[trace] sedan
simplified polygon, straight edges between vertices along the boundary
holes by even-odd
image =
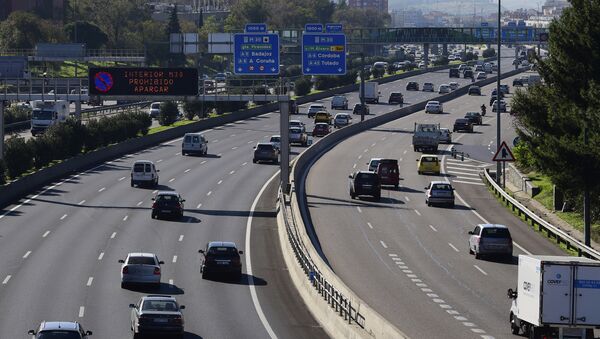
[[[364,114],[365,115],[369,115],[370,111],[369,106],[365,104],[366,105],[362,105],[361,103],[356,103],[353,108],[353,114],[355,115],[359,114],[358,115]]]
[[[36,339],[51,339],[55,338],[60,339],[60,338],[73,339],[85,339],[92,335],[92,331],[85,331],[80,323],[67,321],[43,321],[36,332],[36,330],[29,330],[28,334],[32,336]]]
[[[388,104],[398,104],[402,105],[404,101],[404,99],[402,93],[398,92],[391,92],[388,100]]]
[[[185,200],[177,192],[171,191],[160,191],[152,200],[154,201],[152,205],[152,210],[151,214],[152,218],[159,218],[162,216],[172,216],[178,218],[182,218],[184,213],[184,204]]]
[[[427,82],[423,84],[423,89],[421,90],[425,91],[434,92],[434,87],[433,83],[431,83]]]
[[[470,86],[468,90],[468,95],[481,95],[481,88],[478,86],[477,86],[473,85],[475,86]]]
[[[312,133],[313,136],[317,137],[321,137],[326,135],[330,133],[331,132],[329,124],[325,123],[316,123]]]
[[[480,113],[478,112],[467,112],[464,118],[469,120],[472,124],[481,125],[482,123],[482,117]]]
[[[454,189],[449,182],[441,181],[433,181],[425,188],[426,192],[426,197],[425,201],[428,207],[434,204],[446,204],[453,208],[455,204]]]
[[[139,253],[129,253],[125,260],[117,260],[121,264],[121,287],[124,288],[128,284],[132,283],[147,284],[152,284],[159,288],[161,281],[161,269],[160,265],[164,264],[164,262],[159,260],[156,254],[150,253]]]
[[[480,80],[487,79],[487,74],[484,72],[478,72],[476,76],[476,80]]]
[[[182,339],[184,336],[184,319],[182,311],[186,307],[183,305],[179,305],[174,297],[166,295],[149,295],[141,297],[137,304],[130,304],[131,311],[130,322],[130,327],[133,332],[133,337],[137,339],[139,335],[146,334],[154,335],[155,334],[160,334],[162,338],[175,338]]]
[[[443,105],[438,101],[428,101],[425,107],[425,113],[443,113]]]
[[[202,278],[205,279],[214,274],[222,274],[233,275],[237,280],[241,279],[242,273],[242,266],[240,256],[244,252],[237,249],[236,244],[232,242],[216,241],[212,241],[207,244],[205,248],[198,251],[202,256],[200,270],[202,274]]]
[[[352,119],[352,118],[349,114],[345,113],[339,113],[335,115],[334,120],[334,127],[337,128],[343,127],[348,125],[351,123]]]
[[[456,119],[453,128],[453,132],[462,131],[464,131],[472,133],[473,131],[473,124],[468,120],[470,119],[461,118],[460,119]]]
[[[450,82],[449,85],[451,90],[453,90],[453,91],[459,88],[459,84],[456,82]]]
[[[506,106],[506,102],[504,100],[500,100],[499,109],[500,107],[500,112],[506,112],[507,110]],[[497,101],[496,99],[492,104],[492,111],[495,112],[497,111],[497,106],[498,108]]]
[[[419,84],[416,82],[412,81],[407,83],[406,88],[407,91],[412,90],[420,91],[419,90]]]
[[[441,94],[451,93],[451,89],[450,85],[446,84],[443,84],[439,86],[438,93]]]

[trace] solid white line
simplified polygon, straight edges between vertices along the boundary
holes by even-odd
[[[169,180],[169,183],[174,181],[176,179],[174,178],[173,178]]]
[[[421,216],[421,213],[417,210],[416,209],[414,210],[417,215]]]
[[[456,182],[461,183],[474,185],[485,186],[485,184],[476,182],[472,182],[457,180],[452,180],[452,182]]]
[[[127,177],[121,177],[121,179],[120,177],[118,181],[121,181],[125,179]]]
[[[23,257],[23,259],[29,258],[28,257],[32,252],[31,251],[27,251]]]
[[[371,229],[373,229],[373,227],[371,223],[369,222],[367,222],[368,227]]]
[[[223,181],[224,180],[219,180],[217,184],[220,185]]]
[[[191,169],[186,169],[184,172],[184,173],[188,173]]]
[[[47,237],[50,233],[50,232],[48,229],[42,236],[43,238]]]
[[[250,209],[250,214],[247,220],[245,241],[246,259],[246,267],[248,278],[249,287],[253,303],[260,320],[271,339],[276,339],[277,336],[270,325],[263,311],[257,296],[256,289],[254,285],[254,277],[252,271],[251,250],[250,243],[252,222],[256,207],[260,198],[268,186],[278,175],[280,171],[277,171],[263,186],[254,200]]]
[[[360,207],[358,206],[356,207],[359,213],[362,213],[362,211]]]
[[[79,316],[80,318],[84,317],[85,309],[85,307],[84,306],[80,306],[79,312]]]
[[[482,269],[478,266],[476,265],[472,265],[483,274],[487,276],[488,274]]]
[[[114,239],[117,233],[118,232],[113,232],[110,237],[112,239]]]
[[[11,275],[9,275],[3,280],[2,284],[4,285],[7,284],[10,279],[11,279]]]
[[[85,203],[86,201],[87,200],[83,200],[79,202],[78,205],[81,205]]]
[[[434,232],[438,232],[438,231],[434,226],[430,225],[429,226]]]
[[[184,235],[180,235],[179,239],[177,240],[180,242],[182,242],[184,237]]]
[[[89,286],[91,286],[94,278],[93,277],[89,277],[86,285]]]
[[[382,246],[383,247],[387,249],[389,247],[384,243],[386,242],[381,241],[380,242]]]
[[[164,143],[165,144],[169,144],[179,141],[180,141],[184,138],[177,138],[179,139],[175,139]]]
[[[128,217],[127,215],[125,216],[124,216],[122,220],[125,221],[129,218]]]
[[[459,252],[459,251],[453,244],[449,243],[448,244],[449,246],[457,252]]]
[[[137,206],[139,206],[143,204],[143,201],[141,201],[137,203]]]
[[[102,260],[104,255],[104,252],[101,252],[98,257],[98,260]]]
[[[178,262],[177,261],[177,255],[174,255],[172,261],[174,263]]]
[[[60,220],[64,220],[67,216],[67,214],[64,214],[60,219]]]

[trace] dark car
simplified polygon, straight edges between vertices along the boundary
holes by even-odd
[[[289,101],[289,114],[299,114],[299,107],[297,104],[296,100],[293,100],[293,99]]]
[[[380,200],[381,194],[381,187],[379,177],[376,172],[364,171],[357,171],[349,176],[349,193],[352,199],[354,199],[357,197],[366,195],[374,197],[376,200]]]
[[[238,250],[235,243],[231,242],[213,241],[207,244],[205,249],[197,251],[202,254],[201,267],[202,278],[205,279],[210,275],[217,274],[233,275],[236,279],[240,279],[242,275],[242,266],[240,256],[244,252]]]
[[[388,102],[390,104],[398,104],[402,105],[404,102],[403,94],[399,92],[391,92],[389,97]]]
[[[331,132],[329,124],[325,123],[316,123],[312,133],[313,136],[320,137],[324,136],[330,133]]]
[[[411,90],[419,91],[419,84],[417,82],[411,81],[407,83],[406,88],[407,92],[409,90]]]
[[[501,84],[500,86],[500,90],[502,94],[506,95],[510,93],[510,91],[509,86],[505,84]]]
[[[472,124],[477,125],[481,125],[482,123],[482,117],[480,113],[478,112],[467,112],[464,117],[465,118],[469,120]]]
[[[519,78],[515,78],[514,80],[513,78],[513,82],[512,85],[516,87],[522,87],[523,85],[523,81]]]
[[[28,334],[33,336],[37,339],[54,338],[61,339],[59,338],[70,339],[83,339],[87,338],[92,335],[92,331],[85,331],[82,326],[82,325],[76,322],[52,321],[43,321],[40,325],[37,331],[35,330],[29,330]]]
[[[160,191],[153,199],[152,197],[153,202],[151,215],[153,219],[155,218],[159,218],[163,216],[169,216],[177,218],[182,218],[184,211],[184,204],[185,200],[177,193],[173,191]]]
[[[481,88],[478,86],[477,86],[473,85],[475,86],[470,86],[468,90],[468,95],[481,95]]]
[[[473,125],[468,119],[462,118],[458,118],[460,119],[456,119],[453,127],[453,131],[455,132],[460,131],[473,132]]]
[[[469,69],[465,69],[463,72],[463,77],[466,78],[473,78],[473,71]]]
[[[394,188],[398,188],[399,184],[399,173],[398,160],[394,159],[380,159],[377,167],[376,172],[379,177],[380,183],[382,185],[387,185],[394,186]]]
[[[452,68],[450,69],[449,70],[449,78],[455,78],[453,77],[460,78],[460,72],[458,68]]]
[[[279,161],[279,150],[273,144],[269,143],[259,143],[254,147],[253,163],[256,163],[260,161],[266,161],[271,162],[277,164]]]
[[[149,295],[141,297],[137,304],[130,304],[131,311],[130,322],[130,327],[133,332],[134,338],[138,338],[138,335],[148,334],[149,335],[161,335],[161,338],[184,338],[184,318],[181,311],[186,307],[183,305],[179,305],[174,297],[166,295]]]
[[[364,111],[364,115],[368,115],[370,112],[369,106],[365,104],[364,105],[360,103],[356,103],[353,108],[353,114],[357,115],[361,115]]]

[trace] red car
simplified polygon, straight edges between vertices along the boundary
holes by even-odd
[[[326,135],[330,133],[331,131],[329,124],[325,123],[317,123],[314,128],[313,131],[312,135],[316,137],[321,137]]]

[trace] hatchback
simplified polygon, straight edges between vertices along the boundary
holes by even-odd
[[[308,109],[308,114],[307,114],[309,118],[313,118],[316,114],[317,112],[326,110],[324,105],[322,104],[311,104]]]
[[[506,106],[506,102],[504,100],[500,100],[499,109],[500,107],[500,112],[506,112],[507,110]],[[495,112],[497,111],[497,106],[498,108],[497,102],[495,99],[494,102],[492,104],[492,111]]]
[[[239,280],[242,275],[242,266],[240,256],[244,252],[238,250],[235,243],[231,242],[213,241],[207,244],[205,248],[198,251],[202,256],[201,261],[201,268],[202,278],[205,279],[210,275],[217,274],[225,274],[232,275]]]
[[[437,204],[449,205],[450,207],[454,207],[455,203],[454,193],[454,189],[449,182],[441,181],[433,181],[425,188],[426,192],[426,197],[425,202],[427,206],[431,206]]]
[[[443,113],[443,104],[438,101],[428,101],[425,107],[425,113]]]
[[[511,235],[508,228],[504,225],[496,224],[478,224],[473,231],[469,231],[469,253],[474,254],[476,259],[478,259],[483,255],[501,255],[512,259],[512,252],[513,248]]]
[[[130,186],[133,187],[136,185],[140,186],[145,185],[157,186],[159,178],[158,174],[159,170],[157,170],[155,165],[152,161],[146,160],[137,160],[133,165],[131,169],[130,178]]]
[[[434,87],[433,83],[431,83],[427,82],[423,84],[423,89],[421,90],[425,91],[434,92]]]
[[[160,265],[164,264],[164,262],[159,260],[156,254],[150,253],[129,253],[125,260],[121,259],[117,261],[121,264],[121,287],[124,288],[128,284],[132,283],[143,284],[152,284],[159,288],[161,281],[161,270]]]
[[[468,95],[481,95],[481,88],[478,86],[470,86],[468,90]]]
[[[476,76],[476,80],[480,80],[487,79],[487,74],[484,72],[478,72]]]
[[[52,338],[61,339],[84,339],[92,335],[92,331],[85,331],[82,326],[82,325],[76,322],[56,321],[43,321],[38,328],[38,330],[29,330],[28,334],[33,336],[37,339],[54,339]]]
[[[323,123],[330,124],[332,119],[331,114],[328,112],[324,111],[320,111],[315,114],[314,122],[317,123]]]
[[[376,173],[367,171],[358,171],[354,173],[349,175],[349,194],[352,199],[365,195],[374,197],[375,199],[379,201],[381,196],[381,187],[378,175]]]
[[[438,175],[440,174],[441,167],[439,159],[437,155],[421,155],[421,157],[415,161],[417,161],[417,170],[418,174],[428,173],[432,173]]]
[[[447,84],[443,84],[439,86],[438,90],[438,94],[443,94],[450,93],[451,91],[451,89],[449,85]]]
[[[360,103],[356,103],[353,108],[353,114],[355,115],[359,115],[363,114],[365,115],[369,115],[370,111],[369,106],[365,104],[364,105]]]
[[[451,90],[455,90],[459,88],[459,84],[456,82],[450,82],[449,85]]]
[[[160,108],[161,102],[152,102],[149,109],[149,114],[151,118],[158,118],[160,114]]]
[[[161,338],[173,338],[182,339],[184,336],[184,319],[182,311],[186,307],[183,305],[179,305],[174,297],[166,295],[149,295],[141,297],[137,304],[130,304],[131,311],[130,320],[130,327],[136,339],[142,334],[148,334],[152,335],[157,334],[161,335]]]
[[[411,81],[407,83],[406,88],[407,91],[412,90],[420,91],[419,90],[419,84],[417,82]]]
[[[449,69],[449,78],[454,78],[452,77],[460,78],[460,72],[459,68],[453,68]]]
[[[441,143],[445,143],[449,144],[452,143],[452,132],[447,128],[440,128],[439,133],[440,131],[439,142]]]
[[[455,120],[453,128],[453,132],[462,131],[464,131],[472,133],[473,131],[473,125],[470,121],[469,119],[461,118]]]
[[[465,69],[463,72],[463,77],[466,78],[473,78],[473,71],[470,69]]]
[[[254,148],[253,163],[257,163],[260,161],[266,161],[271,162],[277,164],[279,161],[279,150],[270,143],[258,143]]]
[[[478,112],[467,112],[464,117],[465,118],[469,120],[472,124],[481,125],[482,123],[482,117],[480,113]]]
[[[349,125],[351,122],[352,118],[349,114],[345,113],[339,113],[335,115],[334,120],[334,127],[337,128],[338,128]]]
[[[290,127],[289,130],[289,143],[292,144],[300,144],[303,146],[307,146],[308,140],[307,134],[299,127]],[[280,150],[280,147],[277,147],[277,150]]]
[[[312,133],[313,136],[320,137],[324,136],[330,133],[330,128],[329,124],[325,123],[316,123]]]
[[[194,153],[202,155],[207,155],[207,149],[208,143],[205,137],[200,133],[185,133],[182,143],[182,149],[181,154],[183,155],[190,154]]]
[[[168,216],[178,218],[182,218],[184,213],[184,204],[185,200],[177,192],[171,191],[159,191],[153,199],[152,197],[153,202],[152,207],[152,211],[151,218],[160,218],[163,216]]]
[[[388,104],[398,104],[402,105],[404,103],[404,99],[402,93],[398,92],[391,92],[388,100]]]

